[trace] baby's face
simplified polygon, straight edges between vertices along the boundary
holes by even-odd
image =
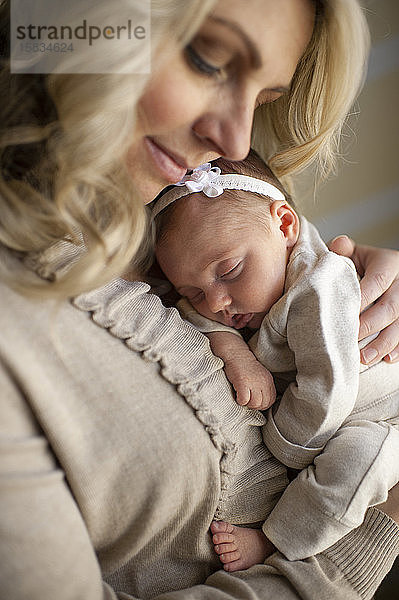
[[[185,212],[182,218],[177,217],[176,227],[158,246],[156,254],[162,270],[181,295],[186,297],[200,314],[224,324],[238,329],[248,326],[257,329],[270,308],[283,294],[286,266],[288,255],[286,240],[277,223],[271,221],[270,226],[271,231],[267,231],[264,224],[258,221],[231,225],[228,215],[224,216],[215,223],[205,222],[196,215]]]

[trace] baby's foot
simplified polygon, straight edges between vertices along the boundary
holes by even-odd
[[[223,521],[214,521],[211,525],[212,537],[214,548],[224,566],[225,570],[230,572],[247,569],[255,564],[263,563],[266,558],[275,551],[275,548],[262,531],[255,529],[237,527]]]

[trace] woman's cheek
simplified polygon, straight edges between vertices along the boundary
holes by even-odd
[[[140,103],[147,125],[148,130],[147,135],[153,135],[167,133],[187,125],[191,125],[201,114],[200,106],[203,94],[201,91],[200,86],[196,85],[195,78],[184,68],[179,71],[163,72],[158,75],[154,81],[147,89]]]

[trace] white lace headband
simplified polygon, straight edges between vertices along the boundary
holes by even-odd
[[[152,220],[163,210],[178,199],[192,193],[202,192],[208,197],[213,198],[222,194],[225,189],[232,189],[253,192],[257,193],[275,200],[285,200],[284,194],[277,188],[273,185],[260,179],[244,175],[236,174],[226,174],[222,175],[219,167],[212,167],[211,163],[206,163],[194,169],[193,172],[187,175],[170,190],[163,194],[152,209]]]

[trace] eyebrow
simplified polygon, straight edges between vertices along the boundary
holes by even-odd
[[[257,47],[252,40],[246,33],[239,25],[232,21],[227,20],[221,17],[211,16],[209,18],[214,21],[228,28],[232,31],[239,36],[246,46],[249,52],[251,60],[252,65],[254,69],[258,69],[262,66],[263,62],[260,54]],[[286,93],[290,92],[292,86],[280,86],[270,89],[270,91]]]
[[[256,46],[251,39],[243,30],[239,25],[232,21],[227,20],[221,17],[211,16],[210,15],[210,19],[228,28],[239,36],[246,46],[250,53],[251,59],[253,65],[256,69],[260,68],[262,64],[262,60],[259,52]]]

